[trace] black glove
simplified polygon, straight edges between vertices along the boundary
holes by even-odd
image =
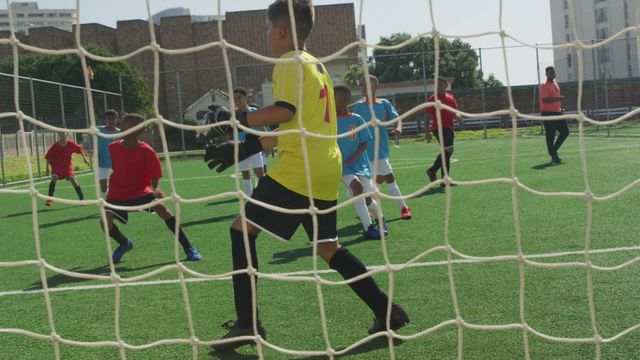
[[[207,146],[204,159],[210,169],[216,168],[218,174],[234,164],[234,143],[231,141],[227,141],[219,144],[212,144]],[[263,150],[262,145],[258,137],[252,134],[246,134],[246,140],[242,143],[238,144],[238,161],[241,161]]]
[[[208,107],[211,112],[208,115],[209,119],[209,123],[214,124],[223,121],[227,121],[231,119],[231,114],[229,110],[226,106],[220,105],[211,105]],[[222,126],[217,126],[213,128],[219,135],[226,135],[232,133],[233,131],[232,127],[227,125]],[[236,119],[244,126],[248,127],[246,111],[236,111]]]

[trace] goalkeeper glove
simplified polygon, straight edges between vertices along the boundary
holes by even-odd
[[[208,107],[210,111],[209,118],[209,122],[215,124],[222,121],[227,121],[231,119],[231,114],[229,110],[226,106],[213,104]],[[249,127],[247,121],[247,115],[246,111],[236,111],[235,115],[240,124],[246,127]],[[226,125],[222,126],[217,126],[212,128],[221,135],[226,135],[232,133],[233,129],[229,126]]]
[[[216,168],[218,174],[234,164],[234,143],[231,141],[227,141],[219,144],[212,144],[207,146],[204,159],[210,169]],[[258,137],[248,133],[244,142],[238,144],[238,161],[241,161],[263,150],[262,145]]]

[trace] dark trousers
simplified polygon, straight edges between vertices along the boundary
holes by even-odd
[[[547,148],[548,152],[551,157],[556,157],[558,156],[557,152],[558,150],[569,135],[569,129],[566,120],[559,120],[555,121],[544,121],[543,123],[545,131]],[[562,112],[550,112],[542,111],[540,116],[549,116],[562,115]],[[556,140],[555,136],[557,131],[559,134]]]

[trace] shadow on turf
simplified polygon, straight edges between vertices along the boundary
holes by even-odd
[[[47,278],[47,285],[50,289],[60,285],[71,283],[77,283],[92,280],[90,279],[76,278],[60,274],[56,274]],[[82,269],[77,267],[69,270],[76,272],[93,275],[110,275],[110,270],[108,264],[91,269]],[[155,268],[176,263],[172,261],[170,262],[149,265],[136,268],[120,267],[116,267],[116,273],[123,273],[147,269],[150,268]],[[42,290],[42,283],[38,281],[32,284],[33,287],[23,290],[25,291]]]
[[[378,337],[369,342],[366,343],[341,356],[337,356],[334,358],[346,358],[350,356],[362,354],[381,349],[388,348],[389,343],[387,337]],[[230,352],[220,352],[212,351],[208,354],[213,358],[224,360],[242,360],[257,359],[258,356],[251,354],[240,354],[234,351]],[[311,357],[297,358],[295,360],[326,360],[328,356],[309,356]],[[398,339],[394,339],[394,346],[400,346],[404,341]],[[343,349],[336,349],[339,351]]]
[[[76,218],[72,218],[59,221],[50,223],[42,224],[41,223],[39,227],[42,229],[56,226],[66,224],[81,222],[89,220],[96,219],[96,220],[100,218],[100,214],[92,214],[85,216]]]
[[[180,223],[182,228],[191,226],[202,225],[211,223],[215,223],[224,221],[228,221],[236,218],[238,215],[234,213],[234,214],[225,215],[216,217],[212,217],[194,221]]]
[[[301,248],[279,252],[273,254],[273,260],[268,264],[284,264],[292,262],[303,257],[311,257],[313,253],[313,249],[310,245],[303,248]],[[367,240],[362,237],[362,225],[358,223],[338,229],[338,235],[340,238],[361,235],[351,240],[345,241],[340,241],[340,244],[344,246],[351,246],[366,241],[380,241],[378,240]],[[390,223],[401,220],[400,218],[394,218],[396,219],[387,220],[387,224]]]
[[[536,165],[531,167],[531,169],[538,170],[543,170],[549,167],[557,166],[558,165],[562,165],[562,163],[558,164],[555,164],[551,162],[547,162],[542,164]]]
[[[50,208],[39,210],[38,211],[39,214],[43,214],[49,212],[55,212],[64,210],[73,209],[76,207],[74,206],[65,206],[67,207],[62,207]],[[3,217],[4,218],[10,218],[24,216],[28,215],[32,215],[32,211],[26,211],[28,212],[23,212],[19,213],[9,214]]]
[[[208,203],[204,206],[214,206],[231,203],[238,203],[239,200],[235,198],[230,199],[224,200],[212,202],[210,203]]]

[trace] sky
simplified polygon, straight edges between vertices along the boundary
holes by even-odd
[[[434,26],[444,35],[457,37],[477,48],[482,48],[482,67],[485,74],[492,73],[506,85],[507,73],[504,63],[500,37],[495,34],[476,37],[467,37],[487,32],[497,32],[500,28],[500,4],[502,3],[502,25],[506,33],[526,43],[533,44],[551,43],[550,0],[431,0],[315,0],[314,5],[345,3],[355,3],[356,23],[360,22],[360,11],[362,7],[362,22],[366,28],[367,42],[376,44],[381,36],[388,36],[396,32],[405,32],[414,36],[432,30]],[[148,19],[147,0],[80,0],[80,23],[100,23],[114,28],[118,20]],[[538,80],[536,53],[535,49],[526,47],[507,47],[509,81],[512,85],[535,84]],[[217,0],[149,0],[151,14],[168,8],[179,7],[189,8],[192,15],[219,15]],[[273,0],[220,0],[220,12],[265,9]],[[76,8],[76,0],[38,0],[39,8]],[[553,63],[553,53],[548,50],[538,50],[541,69]],[[511,41],[507,41],[506,46],[517,45]],[[433,24],[430,3],[433,11]]]

